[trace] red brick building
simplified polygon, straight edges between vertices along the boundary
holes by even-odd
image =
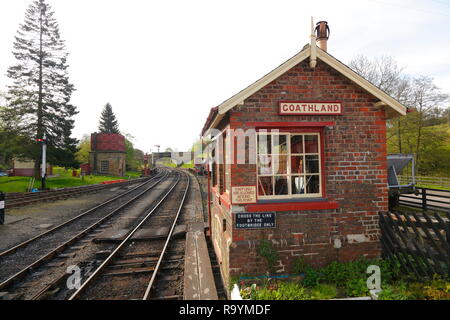
[[[92,174],[97,174],[119,176],[124,176],[126,171],[126,153],[125,138],[121,134],[103,133],[93,133],[91,136],[91,143],[90,141],[91,150],[89,156],[89,168]]]
[[[267,272],[266,261],[256,253],[261,240],[270,240],[280,256],[276,266],[277,274],[289,274],[294,260],[299,257],[314,265],[325,265],[335,260],[346,261],[364,257],[376,257],[380,255],[378,212],[388,210],[386,131],[386,119],[406,114],[407,108],[326,52],[327,26],[322,21],[316,28],[317,36],[296,55],[268,74],[212,110],[201,133],[214,139],[213,155],[217,161],[211,165],[210,211],[212,239],[225,282],[233,275],[261,275]]]

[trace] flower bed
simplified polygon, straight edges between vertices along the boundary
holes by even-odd
[[[398,264],[389,260],[360,260],[346,263],[333,262],[324,268],[315,269],[300,261],[294,267],[299,274],[283,280],[268,276],[260,278],[246,278],[235,279],[234,283],[239,283],[241,297],[245,299],[260,300],[284,300],[339,299],[355,297],[370,297],[371,293],[368,288],[367,281],[370,274],[366,273],[368,266],[375,265],[380,267],[381,275],[381,291],[378,295],[378,300],[414,300],[418,299],[431,300],[450,300],[450,281],[436,275],[433,279],[419,279],[413,275],[404,273]]]

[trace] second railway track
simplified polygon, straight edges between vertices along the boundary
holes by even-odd
[[[89,214],[80,215],[69,221],[65,224],[60,225],[49,231],[34,238],[29,242],[25,242],[2,253],[0,257],[0,291],[25,292],[19,288],[24,286],[27,276],[33,276],[37,273],[36,270],[59,265],[61,260],[64,256],[64,252],[76,248],[75,244],[90,242],[89,238],[94,234],[109,226],[108,222],[112,216],[124,211],[123,208],[130,205],[169,176],[168,171],[162,171],[161,173],[135,188],[122,194],[126,195],[124,198],[114,197],[111,202],[104,203],[92,208],[97,210],[89,210]],[[97,208],[101,208],[100,213],[98,212]],[[51,262],[59,259],[59,262]],[[32,283],[36,282],[35,278]]]

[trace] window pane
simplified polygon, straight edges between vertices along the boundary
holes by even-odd
[[[315,176],[306,176],[307,178],[307,185],[306,187],[307,193],[319,193],[320,188],[319,187],[319,180],[320,180],[318,175],[313,175]]]
[[[262,156],[258,156],[258,174],[265,175],[270,174],[268,175],[272,174],[272,156],[268,155],[264,155]]]
[[[292,174],[296,174],[303,173],[304,169],[303,166],[304,156],[291,156],[291,172]]]
[[[304,176],[292,176],[291,178],[292,194],[304,194],[305,192],[305,180]]]
[[[303,136],[301,135],[292,135],[291,138],[291,152],[292,154],[299,153],[303,153]]]
[[[305,135],[305,153],[318,153],[318,136],[316,135]]]
[[[286,177],[275,176],[275,195],[288,195],[288,178]]]
[[[286,155],[272,155],[273,163],[273,169],[275,174],[287,174],[288,160],[288,156]]]
[[[261,154],[268,154],[272,153],[271,150],[271,136],[267,134],[261,134],[259,135],[258,136],[258,153]]]
[[[286,135],[282,135],[274,134],[276,135],[272,135],[273,145],[273,154],[287,154],[288,150],[287,145],[287,137]]]
[[[305,155],[306,161],[306,173],[319,173],[319,160],[317,155],[307,155],[306,157]]]
[[[259,177],[258,182],[258,195],[262,196],[269,195],[273,195],[273,188],[272,181],[273,177]]]

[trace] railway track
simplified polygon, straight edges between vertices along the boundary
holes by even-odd
[[[169,171],[163,170],[152,178],[133,188],[88,210],[64,223],[61,224],[52,229],[3,252],[0,255],[0,282],[0,292],[8,290],[15,291],[10,289],[18,284],[23,286],[22,281],[28,276],[34,274],[37,269],[43,265],[52,266],[51,261],[58,260],[58,258],[64,258],[64,251],[77,249],[76,244],[90,242],[94,236],[110,225],[112,217],[123,213],[125,208],[134,203],[150,190],[154,188],[162,182],[166,180],[169,175]]]
[[[148,178],[145,177],[122,182],[118,182],[113,184],[99,184],[65,188],[60,189],[56,189],[38,192],[14,193],[6,193],[5,198],[5,205],[6,209],[9,209],[23,206],[35,203],[47,201],[52,201],[56,200],[65,199],[83,194],[97,192],[107,188],[115,187],[119,187],[136,183],[147,180]]]
[[[182,297],[182,287],[177,290],[171,289],[174,293],[168,294],[168,287],[181,283],[184,263],[184,239],[177,244],[174,235],[179,217],[184,205],[190,185],[190,176],[179,171],[177,179],[165,193],[157,203],[144,217],[111,252],[95,270],[89,273],[89,277],[70,295],[69,300],[82,299],[137,299],[141,300],[154,299],[178,299]],[[164,236],[154,239],[144,238],[145,231],[156,228],[165,228]]]
[[[32,238],[22,242],[0,253],[0,258],[1,258],[18,250],[19,249],[24,247],[35,241],[60,229],[67,226],[72,223],[86,216],[94,211],[107,205],[114,202],[115,200],[123,198],[125,196],[146,185],[150,182],[161,177],[165,173],[159,173],[154,177],[145,179],[145,181],[137,186],[120,194],[97,205],[85,211],[69,220],[62,223]]]

